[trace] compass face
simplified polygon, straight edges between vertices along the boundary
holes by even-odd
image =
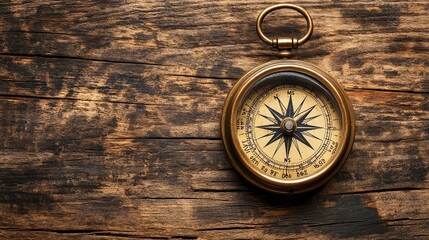
[[[279,180],[299,180],[316,174],[334,161],[339,143],[342,139],[340,133],[342,129],[341,118],[341,112],[335,99],[328,89],[313,78],[302,73],[289,71],[276,73],[264,77],[247,92],[240,105],[237,115],[236,133],[241,147],[245,154],[249,165],[262,175],[266,175]]]

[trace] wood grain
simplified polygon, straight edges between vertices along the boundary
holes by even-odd
[[[357,123],[356,141],[348,161],[335,178],[319,191],[297,199],[265,193],[242,180],[228,162],[220,140],[220,114],[225,96],[239,77],[254,66],[274,59],[275,52],[259,40],[255,32],[255,18],[262,9],[279,1],[265,3],[250,1],[58,1],[11,1],[0,4],[0,239],[104,239],[108,238],[181,239],[250,239],[318,238],[427,239],[429,220],[429,157],[429,32],[429,4],[425,1],[290,1],[306,8],[313,17],[315,31],[310,41],[296,51],[296,58],[314,63],[326,70],[343,84],[354,105]],[[266,32],[271,36],[278,32],[300,35],[305,23],[298,14],[280,11],[267,16]],[[291,14],[287,24],[275,19],[284,19]]]

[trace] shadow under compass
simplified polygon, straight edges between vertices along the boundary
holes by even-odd
[[[256,188],[255,194],[255,198],[267,205],[281,207],[297,206],[302,205],[306,205],[313,201],[318,195],[317,193],[320,192],[323,187],[311,191],[293,195],[276,193],[268,192],[260,188]]]

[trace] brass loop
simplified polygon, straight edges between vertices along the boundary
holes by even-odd
[[[266,43],[278,49],[290,49],[297,48],[301,45],[308,41],[313,31],[313,22],[311,17],[309,13],[303,8],[299,6],[291,4],[278,4],[269,7],[263,10],[259,15],[257,19],[257,32],[259,37]],[[287,8],[295,10],[302,14],[305,18],[307,23],[307,31],[305,35],[301,38],[297,40],[298,39],[292,38],[280,38],[270,39],[263,33],[262,28],[262,23],[265,17],[271,12],[282,8]]]

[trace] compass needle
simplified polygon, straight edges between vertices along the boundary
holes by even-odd
[[[312,130],[323,128],[321,127],[309,125],[304,125],[306,124],[302,125],[298,126],[298,127],[297,131],[302,132]]]
[[[281,138],[276,148],[276,150],[275,150],[273,155],[272,158],[274,158],[274,156],[275,156],[277,152],[280,148],[284,141],[284,140],[285,139]]]
[[[271,117],[266,116],[261,114],[258,114],[261,116],[273,123],[275,124],[278,123],[276,119]]]
[[[271,132],[271,133],[266,134],[258,138],[257,140],[270,136],[275,134],[275,132]]]
[[[300,150],[299,147],[298,143],[296,139],[292,139],[294,140],[292,141],[296,149],[299,154],[301,159],[302,159],[302,155]]]
[[[314,149],[311,145],[306,139],[300,132],[298,132],[294,133],[295,140],[296,139],[307,146],[314,150]]]
[[[308,132],[302,132],[302,134],[316,139],[319,140],[323,140],[321,139],[318,137],[317,137],[314,135]]]
[[[276,132],[272,138],[268,141],[264,147],[264,148],[267,147],[267,146],[281,138],[282,135],[281,132]]]
[[[285,117],[287,117],[292,118],[294,114],[293,104],[292,95],[290,95],[289,101],[288,103],[287,112]]]
[[[265,104],[266,107],[268,108],[270,112],[273,116],[277,122],[278,123],[280,123],[283,117],[284,116],[272,108]]]
[[[299,114],[304,103],[307,97],[307,94],[303,99],[301,103],[300,103],[298,107],[293,114],[294,117],[298,115]]]
[[[272,131],[277,131],[278,128],[280,131],[280,127],[278,125],[270,124],[272,125],[267,125],[257,126],[257,128],[259,128]]]
[[[311,117],[307,118],[301,122],[304,124],[306,124],[312,120],[317,118],[321,116],[321,114]]]
[[[278,102],[283,115],[284,117],[286,114],[286,108],[278,96],[279,95],[275,95],[274,98],[277,99]]]
[[[286,141],[285,147],[286,155],[286,159],[290,159],[289,156],[291,147],[292,137],[288,136],[286,137],[285,138],[285,143]]]
[[[316,106],[317,105],[315,105],[311,107],[302,112],[296,116],[295,115],[295,119],[297,116],[301,116],[296,120],[300,125],[303,122],[310,113]]]

